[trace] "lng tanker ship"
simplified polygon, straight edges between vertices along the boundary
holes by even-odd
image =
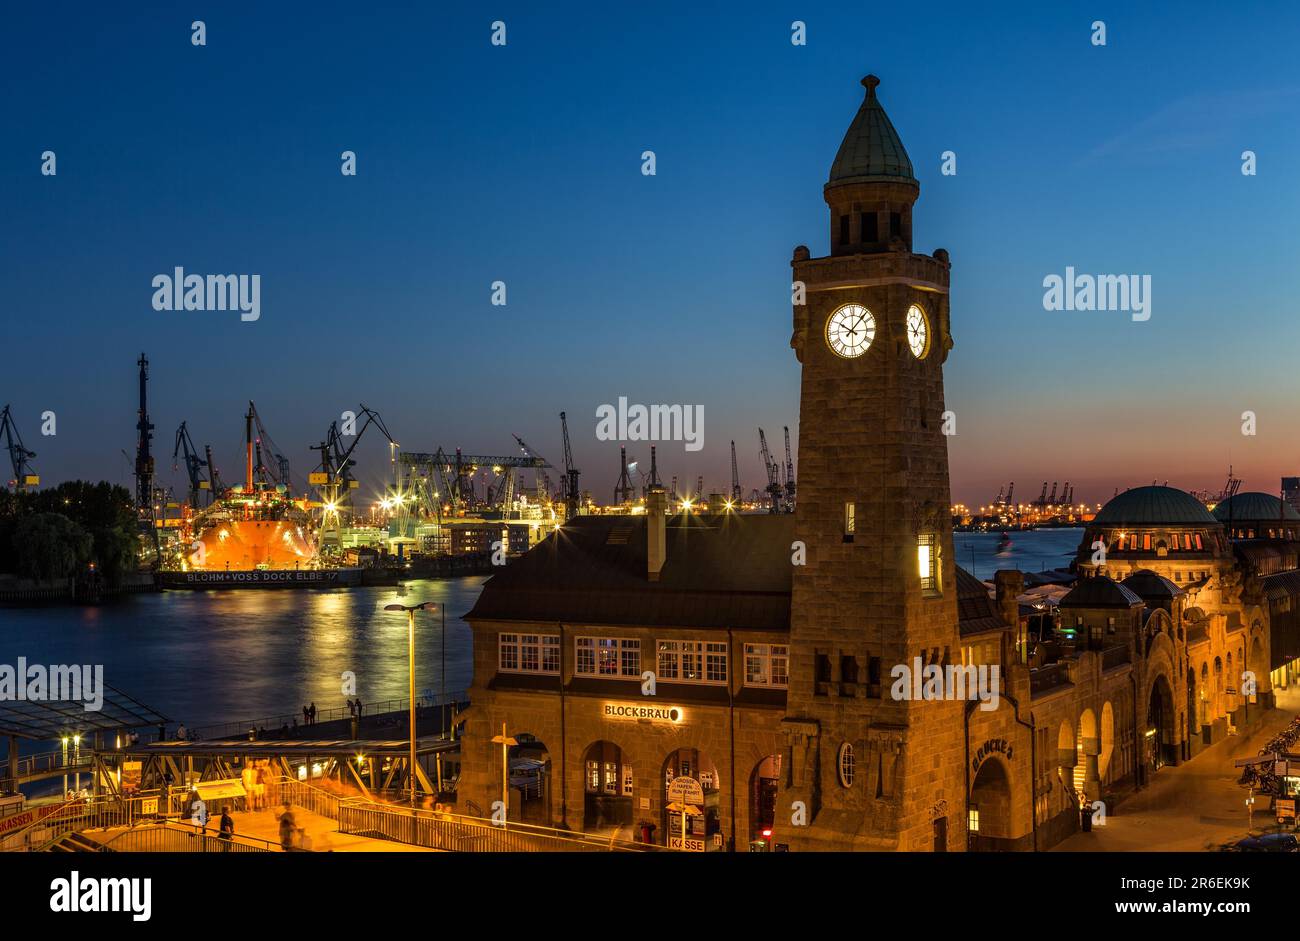
[[[251,403],[246,419],[245,478],[243,488],[231,487],[209,507],[195,514],[184,532],[185,547],[179,569],[160,572],[160,582],[164,588],[327,587],[359,583],[359,569],[322,568],[319,564],[307,501],[292,499],[285,483],[268,481],[260,457],[260,443],[253,438],[254,410]],[[255,466],[255,448],[259,455]]]

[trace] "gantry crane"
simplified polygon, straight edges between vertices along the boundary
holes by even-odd
[[[36,457],[36,453],[26,448],[23,443],[13,418],[10,406],[7,404],[0,413],[0,434],[4,439],[6,449],[9,454],[13,478],[9,483],[15,492],[24,492],[27,487],[39,486],[39,477],[31,472],[30,459]]]
[[[625,446],[620,446],[620,476],[614,492],[614,504],[622,504],[632,502],[635,496],[635,491],[629,477]]]
[[[177,465],[177,458],[182,456],[189,483],[189,498],[191,511],[201,510],[200,502],[202,493],[206,491],[208,495],[207,503],[211,503],[213,495],[211,480],[204,478],[203,469],[209,466],[209,461],[199,457],[188,431],[186,422],[183,420],[176,432],[173,456],[173,470]]]
[[[788,425],[784,429],[785,459],[785,493],[787,500],[787,509],[793,509],[796,490],[796,484],[792,456],[790,434]]]
[[[555,467],[535,450],[528,445],[519,435],[512,435],[526,456],[534,458],[543,462],[542,466],[535,468],[536,499],[540,506],[549,500],[551,484],[549,476],[545,472],[544,467]]]
[[[320,452],[321,459],[316,470],[309,477],[309,482],[317,487],[327,516],[337,525],[341,525],[352,508],[351,493],[358,485],[353,476],[352,470],[355,465],[352,456],[368,428],[373,425],[380,429],[392,448],[396,448],[397,444],[378,413],[360,403],[357,418],[364,416],[365,420],[349,445],[345,446],[337,421],[331,422],[325,440],[309,449]],[[328,527],[322,524],[322,536]],[[335,527],[336,538],[340,535]]]
[[[731,500],[734,506],[740,504],[742,497],[741,488],[739,479],[735,443],[733,439],[730,444],[731,452]]]
[[[782,511],[782,504],[783,489],[779,481],[779,466],[772,458],[767,444],[764,431],[760,427],[760,453],[766,471],[768,482],[766,490],[769,500],[769,512],[778,513]]]
[[[574,518],[579,514],[581,499],[579,485],[579,471],[574,464],[573,457],[565,412],[560,412],[561,421],[565,470],[565,494],[566,520]]]

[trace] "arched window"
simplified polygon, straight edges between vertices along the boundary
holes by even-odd
[[[855,775],[855,758],[852,744],[844,741],[839,748],[837,765],[840,783],[845,788],[851,788]]]

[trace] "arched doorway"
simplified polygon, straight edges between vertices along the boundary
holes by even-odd
[[[998,851],[1011,849],[1011,795],[1009,775],[1003,762],[995,756],[989,756],[980,766],[972,784],[968,817],[969,848],[974,851]]]
[[[1101,715],[1100,734],[1100,748],[1098,758],[1099,775],[1102,782],[1109,784],[1118,775],[1112,774],[1112,762],[1114,755],[1115,730],[1114,709],[1110,701],[1106,701],[1103,706]]]
[[[591,744],[585,751],[583,759],[584,791],[583,830],[589,833],[632,826],[634,781],[631,763],[625,760],[621,748],[612,742],[601,740]]]
[[[509,819],[545,826],[551,825],[550,806],[551,760],[545,744],[530,733],[517,733],[514,737],[518,743],[508,748],[508,759],[510,799]]]
[[[693,851],[708,851],[723,848],[720,821],[721,794],[719,777],[716,766],[707,754],[695,749],[683,748],[670,753],[665,759],[662,770],[662,809],[663,843],[668,846]],[[684,803],[675,800],[673,782],[679,778],[691,778],[700,785],[692,799]],[[669,804],[677,804],[682,810],[670,809]],[[685,826],[683,831],[683,810],[685,815]]]
[[[1097,759],[1098,751],[1098,734],[1096,717],[1091,709],[1085,709],[1079,718],[1076,742],[1076,761],[1073,778],[1075,792],[1085,801],[1099,797],[1099,788]]]
[[[775,818],[776,803],[781,773],[781,755],[769,755],[762,759],[755,767],[750,779],[750,844],[760,841],[764,844],[760,849],[766,849],[770,841]]]
[[[1177,761],[1174,725],[1175,715],[1172,693],[1167,679],[1163,673],[1156,676],[1152,684],[1148,705],[1147,725],[1144,735],[1148,743],[1147,766],[1154,772],[1166,764]]]

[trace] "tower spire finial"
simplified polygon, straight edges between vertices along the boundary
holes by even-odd
[[[875,97],[875,89],[880,83],[880,79],[873,74],[869,74],[861,80],[861,84],[867,89],[867,95],[870,99]]]

